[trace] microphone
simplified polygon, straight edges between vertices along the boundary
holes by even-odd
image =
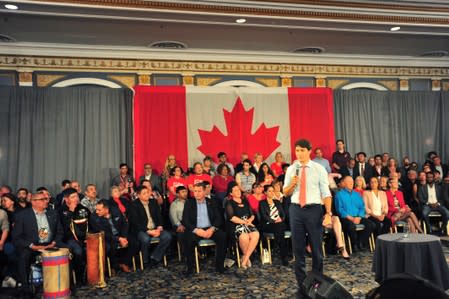
[[[299,174],[300,167],[298,162],[296,169],[296,175],[298,178]]]

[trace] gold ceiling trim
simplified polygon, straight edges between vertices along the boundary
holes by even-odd
[[[100,6],[126,7],[150,9],[159,9],[184,11],[207,12],[237,14],[250,14],[271,16],[290,17],[313,18],[348,20],[368,21],[372,21],[396,23],[406,23],[449,24],[449,18],[414,17],[368,14],[364,14],[341,12],[305,11],[251,7],[218,6],[214,5],[184,3],[148,1],[140,0],[48,0],[45,2],[80,4]],[[449,11],[449,9],[442,8],[420,7],[419,6],[413,7],[397,5],[380,5],[351,2],[343,3],[336,3],[332,1],[312,1],[303,0],[301,1],[285,1],[288,3],[302,4],[323,6],[330,5],[344,7],[354,7],[399,10],[432,11],[440,13]]]
[[[76,71],[117,72],[136,72],[169,73],[216,74],[220,73],[237,74],[259,74],[279,76],[286,75],[327,75],[352,75],[378,77],[382,76],[393,77],[449,77],[449,68],[439,67],[370,66],[358,65],[329,65],[279,63],[249,63],[231,62],[164,60],[126,59],[59,57],[35,56],[0,55],[0,68],[7,69],[13,69],[26,68],[32,70]]]

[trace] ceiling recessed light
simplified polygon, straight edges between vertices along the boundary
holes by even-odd
[[[239,24],[241,24],[246,23],[246,19],[242,18],[238,19],[237,18],[235,22]]]
[[[5,4],[4,7],[11,10],[17,10],[18,8],[18,6],[13,4]]]
[[[398,31],[402,28],[399,26],[394,26],[396,27],[392,27],[391,26],[390,31],[395,32],[393,31]]]

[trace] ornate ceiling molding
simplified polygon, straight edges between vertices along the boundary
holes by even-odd
[[[449,78],[449,68],[441,67],[420,67],[386,66],[348,65],[333,65],[278,63],[254,63],[236,62],[204,61],[162,60],[138,59],[87,58],[69,57],[30,56],[10,55],[0,55],[0,68],[18,70],[25,68],[31,70],[75,71],[120,72],[178,73],[207,74],[258,74],[278,76],[290,75],[299,76],[311,76],[324,75],[345,76],[394,77],[434,77]]]
[[[120,7],[146,9],[212,13],[216,13],[238,15],[250,15],[313,19],[349,20],[354,21],[396,23],[447,25],[449,24],[449,18],[427,16],[420,14],[423,12],[439,14],[449,13],[449,7],[414,6],[393,4],[384,4],[352,2],[318,1],[313,0],[281,1],[277,1],[278,3],[291,4],[297,5],[289,8],[264,7],[258,6],[255,3],[246,5],[237,5],[215,4],[173,1],[117,0],[47,0],[46,3],[70,4],[87,5],[102,7]],[[345,8],[350,9],[358,8],[364,10],[364,13],[356,12],[343,11]],[[406,14],[417,14],[412,16],[404,15],[400,15],[401,11]],[[339,8],[339,11],[333,11],[328,7]],[[372,10],[384,10],[384,13]],[[35,3],[41,2],[39,1],[32,1]]]

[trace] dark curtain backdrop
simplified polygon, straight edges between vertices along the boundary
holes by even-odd
[[[100,197],[108,196],[111,176],[115,175],[121,162],[132,164],[132,91],[127,89],[112,89],[96,87],[47,88],[27,87],[0,87],[0,183],[9,185],[15,189],[22,186],[34,190],[40,186],[46,186],[54,194],[60,191],[60,182],[64,179],[78,180],[83,187],[89,183],[96,183]]]
[[[435,150],[441,155],[444,162],[448,162],[449,156],[449,149],[447,143],[449,139],[449,123],[446,117],[449,113],[449,92],[430,92],[412,91],[390,92],[363,90],[334,90],[335,131],[337,139],[344,139],[351,156],[360,151],[364,151],[370,156],[379,153],[388,152],[400,162],[403,156],[408,155],[412,160],[422,164],[425,160],[425,155],[430,151]]]

